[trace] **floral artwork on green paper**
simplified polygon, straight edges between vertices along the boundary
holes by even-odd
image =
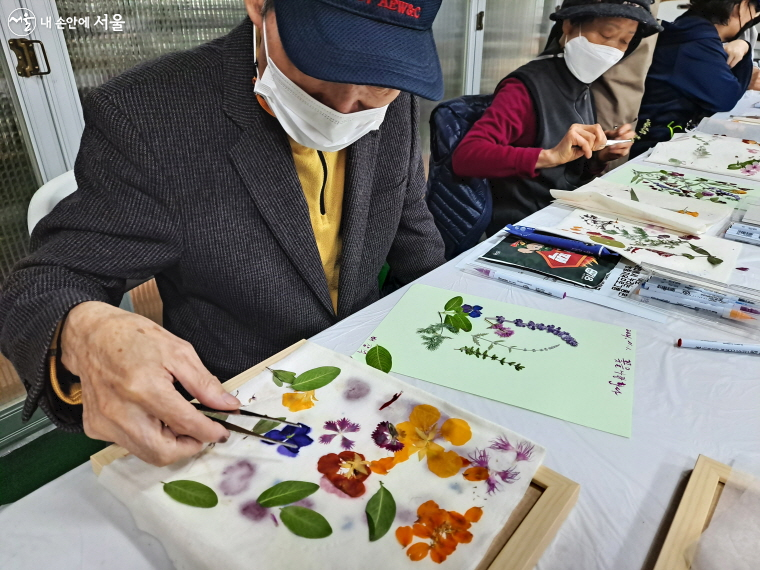
[[[449,291],[423,285],[413,285],[353,357],[361,360],[374,344],[380,344],[393,354],[394,372],[521,407],[619,435],[630,436],[635,348],[635,334],[627,329],[517,306],[468,295],[456,295]],[[617,358],[630,362],[624,380],[614,379],[614,369]],[[457,322],[467,327],[445,322],[445,314],[462,313]],[[624,382],[618,393],[614,391],[616,382]]]

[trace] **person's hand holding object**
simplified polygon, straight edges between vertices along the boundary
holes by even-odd
[[[146,318],[100,302],[83,302],[70,311],[61,334],[62,364],[81,379],[84,431],[89,437],[117,443],[144,461],[159,466],[164,466],[202,451],[205,442],[224,442],[229,436],[228,430],[196,410],[173,386],[175,379],[204,405],[221,410],[233,410],[240,407],[240,402],[224,390],[220,382],[204,366],[192,346]]]
[[[559,143],[553,149],[541,149],[535,169],[552,168],[570,162],[584,156],[588,159],[592,158],[593,152],[602,149],[608,140],[599,124],[591,125],[573,124]]]
[[[745,56],[749,50],[750,45],[745,39],[737,39],[726,43],[722,45],[727,54],[727,64],[732,68],[740,62]]]
[[[633,144],[633,142],[614,144],[604,148],[596,155],[599,161],[604,163],[616,160],[628,155]],[[608,140],[633,140],[636,134],[633,128],[632,124],[626,124],[613,130],[604,132]]]

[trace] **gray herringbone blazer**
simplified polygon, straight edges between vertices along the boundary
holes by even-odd
[[[190,51],[170,55],[138,67],[94,90],[84,102],[86,126],[75,168],[79,189],[55,208],[34,230],[31,255],[19,263],[4,285],[0,302],[0,348],[15,366],[27,387],[26,418],[39,404],[63,429],[81,430],[81,410],[61,403],[46,385],[45,356],[57,323],[75,304],[92,299],[118,304],[128,279],[142,279],[155,275],[164,304],[164,327],[193,344],[205,365],[222,380],[230,377],[301,338],[311,336],[380,298],[377,276],[386,259],[397,282],[409,282],[444,262],[443,244],[424,201],[425,183],[418,136],[418,102],[404,92],[390,105],[383,125],[351,146],[348,152],[342,227],[343,249],[340,274],[338,315],[334,313],[304,197],[284,130],[258,104],[253,93],[252,23],[246,20],[228,35]]]

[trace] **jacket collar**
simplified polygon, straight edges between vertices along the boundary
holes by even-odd
[[[252,45],[252,22],[247,18],[227,36],[224,45],[224,82],[223,107],[225,112],[243,131],[237,143],[231,148],[229,155],[268,227],[301,276],[331,315],[335,313],[310,220],[308,208],[295,167],[288,138],[278,121],[264,110],[256,99],[252,80],[255,75]],[[356,302],[364,297],[355,284],[362,279],[362,261],[371,193],[380,138],[378,131],[373,131],[349,147],[347,157],[341,234],[343,247],[339,281],[338,317],[342,318],[352,313]]]

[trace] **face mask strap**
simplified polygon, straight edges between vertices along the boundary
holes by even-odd
[[[253,50],[254,62],[256,78],[259,79],[259,74],[257,46],[257,29],[255,25],[253,27]]]

